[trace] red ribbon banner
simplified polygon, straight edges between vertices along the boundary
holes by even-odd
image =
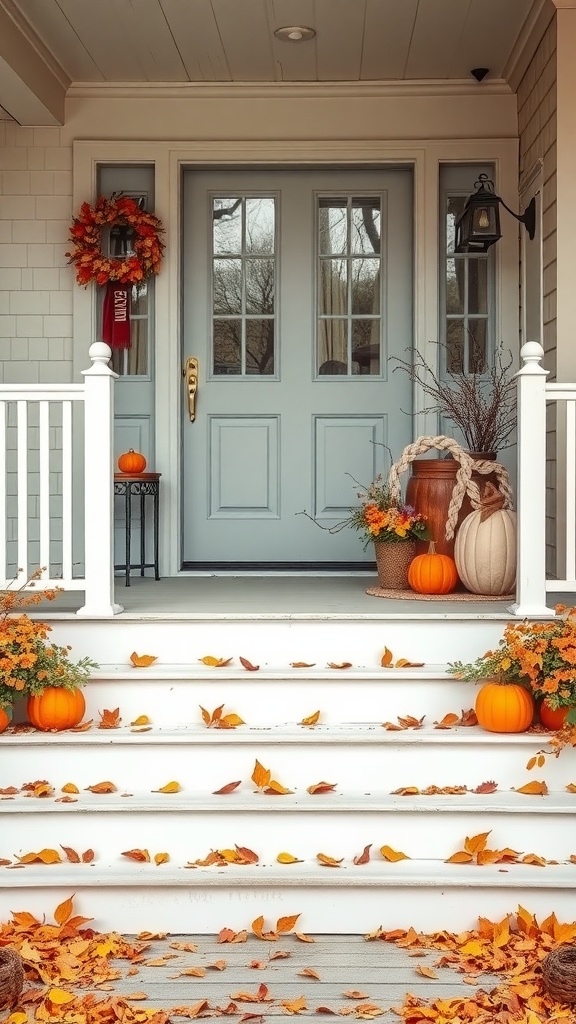
[[[102,339],[113,349],[128,349],[131,345],[130,309],[131,289],[130,285],[108,282],[104,296],[102,326]]]

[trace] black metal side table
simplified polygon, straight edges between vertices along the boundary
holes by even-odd
[[[128,474],[114,473],[114,495],[124,497],[125,501],[124,511],[125,523],[125,564],[115,564],[114,568],[125,572],[125,586],[130,586],[130,575],[132,569],[140,570],[140,574],[143,578],[146,568],[153,568],[156,580],[160,580],[158,557],[159,523],[159,505],[160,473]],[[131,562],[131,533],[132,499],[139,497],[140,527],[140,561],[136,564]],[[146,562],[146,497],[153,498],[153,562]]]

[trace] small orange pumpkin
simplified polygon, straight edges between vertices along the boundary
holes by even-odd
[[[522,685],[511,683],[505,683],[501,684],[493,680],[483,685],[476,697],[475,710],[480,726],[489,732],[504,733],[519,733],[525,731],[531,724],[534,711],[534,703],[531,695]]]
[[[10,707],[2,708],[0,705],[0,733],[4,731],[8,726],[12,719],[12,710]]]
[[[46,687],[41,694],[29,697],[27,704],[27,712],[30,722],[37,728],[43,731],[60,731],[72,728],[80,723],[85,713],[85,699],[80,689],[67,690],[61,687]]]
[[[562,728],[565,723],[566,718],[571,708],[565,706],[554,709],[552,709],[545,698],[539,706],[539,716],[541,724],[551,731],[556,731]]]
[[[447,594],[454,590],[458,582],[458,575],[455,562],[449,555],[436,553],[435,544],[432,540],[429,545],[428,553],[420,555],[414,558],[409,567],[408,574],[408,580],[410,587],[418,593],[425,594]]]
[[[121,454],[118,460],[118,467],[121,472],[127,474],[140,474],[144,472],[147,464],[145,457],[140,453],[131,448],[128,452]]]

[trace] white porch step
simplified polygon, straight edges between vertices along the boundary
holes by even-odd
[[[451,660],[470,660],[496,644],[509,617],[503,604],[501,612],[463,612],[450,610],[429,613],[424,605],[418,613],[405,614],[402,610],[385,616],[376,614],[312,613],[291,614],[242,612],[240,605],[237,612],[227,614],[210,611],[180,618],[175,613],[123,616],[104,621],[79,619],[73,615],[61,616],[51,612],[41,617],[52,626],[54,642],[73,645],[72,657],[89,655],[94,661],[128,665],[130,651],[157,655],[159,665],[198,665],[198,659],[210,654],[220,657],[234,657],[237,667],[239,654],[261,666],[262,670],[286,668],[294,661],[314,662],[319,667],[331,662],[347,661],[358,667],[376,668],[386,645],[396,657],[434,664]]]
[[[0,869],[0,918],[7,919],[17,899],[19,907],[38,915],[50,915],[56,905],[74,892],[75,912],[94,918],[94,928],[130,932],[145,930],[178,933],[213,934],[225,925],[236,930],[248,927],[261,913],[270,927],[280,915],[301,913],[297,931],[328,934],[372,931],[380,925],[387,929],[412,927],[431,932],[449,926],[454,932],[475,926],[479,914],[497,921],[521,904],[542,919],[554,910],[565,920],[576,920],[576,866],[562,864],[539,868],[526,865],[460,866],[424,860],[387,864],[372,862],[362,867],[323,868],[306,863],[292,865],[290,870],[276,866],[254,866],[188,870],[170,865],[120,864],[29,866],[20,870]]]
[[[60,848],[60,843],[80,851],[88,847],[95,849],[97,860],[121,860],[122,853],[135,847],[168,854],[177,864],[204,858],[211,849],[233,848],[236,843],[256,851],[262,862],[273,863],[281,850],[310,861],[320,852],[351,862],[371,842],[375,859],[380,859],[379,848],[386,844],[417,860],[424,856],[444,860],[463,847],[465,836],[490,831],[490,849],[509,847],[523,854],[534,853],[545,858],[565,861],[576,852],[576,839],[573,826],[576,798],[573,794],[555,792],[543,798],[514,793],[496,793],[489,796],[394,797],[383,793],[347,792],[314,797],[306,793],[282,797],[266,797],[259,794],[233,794],[221,798],[183,794],[81,794],[76,803],[66,804],[19,796],[1,803],[3,826],[0,841],[0,858],[23,854],[42,847]]]
[[[431,723],[417,730],[389,731],[373,723],[333,723],[309,728],[293,724],[241,726],[233,730],[213,730],[197,723],[172,727],[152,726],[149,732],[133,732],[128,728],[100,731],[94,726],[84,733],[5,732],[0,738],[0,787],[20,786],[33,779],[47,779],[56,790],[69,781],[82,790],[106,778],[122,790],[154,790],[176,779],[188,794],[210,794],[230,781],[242,780],[242,792],[255,789],[250,781],[256,758],[272,770],[274,777],[288,788],[303,790],[322,779],[337,784],[337,791],[393,788],[466,785],[470,790],[493,778],[501,790],[520,787],[534,777],[546,779],[549,788],[561,790],[576,779],[576,753],[569,748],[558,758],[548,757],[544,768],[528,773],[525,768],[528,759],[549,746],[547,734],[531,733],[517,735],[488,733],[479,727],[435,729]],[[320,797],[309,797],[319,803]]]
[[[379,666],[379,658],[375,665],[341,670],[328,669],[325,662],[309,669],[295,669],[285,666],[251,672],[241,668],[210,668],[194,663],[168,665],[159,662],[146,669],[136,669],[126,664],[103,665],[93,672],[84,692],[87,704],[87,718],[98,720],[98,710],[120,707],[123,725],[146,713],[155,725],[167,726],[175,723],[200,721],[199,705],[209,709],[224,703],[227,711],[236,711],[250,726],[299,721],[319,709],[322,723],[394,721],[397,715],[427,715],[430,723],[450,712],[458,713],[474,705],[476,687],[471,683],[458,680],[448,673],[446,664],[428,664],[418,669],[386,669]]]

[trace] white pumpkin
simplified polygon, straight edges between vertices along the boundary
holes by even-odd
[[[482,522],[480,510],[474,511],[464,519],[456,535],[454,556],[459,576],[468,590],[476,594],[496,596],[512,593],[516,575],[516,514],[508,509],[498,509]]]

